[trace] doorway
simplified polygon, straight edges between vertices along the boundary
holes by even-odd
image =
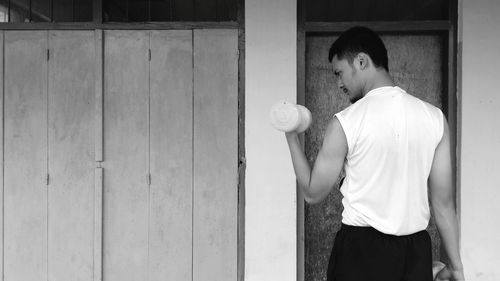
[[[411,94],[440,108],[445,112],[446,94],[446,80],[444,58],[446,54],[446,38],[439,34],[407,34],[401,35],[382,33],[381,37],[388,51],[390,73],[397,85]],[[306,131],[304,143],[306,156],[312,165],[322,143],[325,130],[334,114],[348,107],[350,103],[346,96],[336,86],[332,67],[327,58],[330,45],[335,41],[338,35],[334,34],[313,34],[305,37],[305,106],[311,110],[314,121],[310,129]],[[339,190],[339,182],[337,182],[333,190],[324,201],[316,205],[305,204],[304,208],[305,268],[305,280],[325,280],[328,261],[336,232],[340,229],[341,222],[342,206],[341,202],[342,196]],[[433,260],[440,260],[440,238],[432,217],[428,229],[432,240]]]

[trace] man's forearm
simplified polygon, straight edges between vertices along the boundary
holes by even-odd
[[[463,268],[462,262],[460,257],[459,248],[459,233],[458,222],[455,210],[453,205],[449,204],[441,207],[435,206],[434,210],[436,223],[439,233],[450,263],[449,267],[453,270],[462,270]]]
[[[307,197],[307,190],[309,186],[311,174],[311,169],[308,162],[306,157],[302,149],[297,133],[287,133],[286,137],[290,151],[293,165],[297,180],[299,186]]]

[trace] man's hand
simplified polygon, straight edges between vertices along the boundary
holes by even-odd
[[[465,281],[463,269],[457,270],[453,270],[446,266],[438,273],[435,279],[435,281]]]

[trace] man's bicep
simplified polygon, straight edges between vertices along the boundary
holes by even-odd
[[[433,204],[447,203],[454,198],[453,191],[451,156],[451,151],[448,124],[444,119],[444,129],[443,136],[435,151],[435,153],[429,177],[429,183],[431,200]]]
[[[330,123],[326,131],[322,146],[317,156],[312,173],[311,178],[310,187],[312,192],[319,201],[326,197],[337,180],[342,169],[347,152],[348,149],[346,137],[340,123],[336,117],[335,117]]]

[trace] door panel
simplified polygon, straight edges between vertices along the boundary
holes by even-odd
[[[192,280],[192,223],[193,193],[192,176],[193,108],[192,31],[151,31],[151,57],[150,68],[151,110],[150,119],[151,135],[150,139],[151,147],[151,177],[149,244],[150,270],[150,280],[176,280],[183,281]]]
[[[19,281],[42,280],[47,279],[47,188],[46,184],[47,170],[47,31],[10,31],[5,33],[5,66],[4,135],[5,139],[4,148],[4,281]]]
[[[104,161],[103,165],[105,172],[104,180],[103,239],[103,279],[108,281],[147,280],[149,205],[149,190],[147,179],[149,161],[148,157],[149,137],[149,95],[148,91],[149,79],[148,49],[149,45],[149,31],[105,31],[104,70]]]
[[[238,41],[238,35],[237,30],[194,30],[194,171],[193,256],[193,281],[210,280],[231,281],[237,279],[237,232],[238,172],[237,168],[238,142],[238,57],[237,53]]]
[[[396,84],[410,93],[436,106],[441,107],[443,103],[444,90],[443,79],[443,51],[444,41],[442,37],[437,35],[387,35],[381,36],[388,50],[390,72]],[[308,160],[312,164],[322,143],[325,129],[334,114],[350,105],[349,100],[336,86],[332,68],[327,58],[330,45],[336,40],[337,36],[308,36],[306,40],[306,90],[305,103],[312,113],[314,121],[310,129],[306,132],[305,149]],[[338,181],[330,195],[321,203],[317,205],[305,205],[305,280],[326,280],[326,271],[329,257],[335,234],[340,227],[342,207]],[[440,240],[432,218],[428,230],[432,238],[434,259],[439,259]]]
[[[48,157],[50,180],[48,199],[48,238],[49,280],[92,280],[93,271],[94,181],[94,78],[93,74],[95,57],[94,38],[94,31],[50,31],[49,36],[50,59],[49,64],[49,111],[48,118],[49,126],[48,130],[49,136]]]

